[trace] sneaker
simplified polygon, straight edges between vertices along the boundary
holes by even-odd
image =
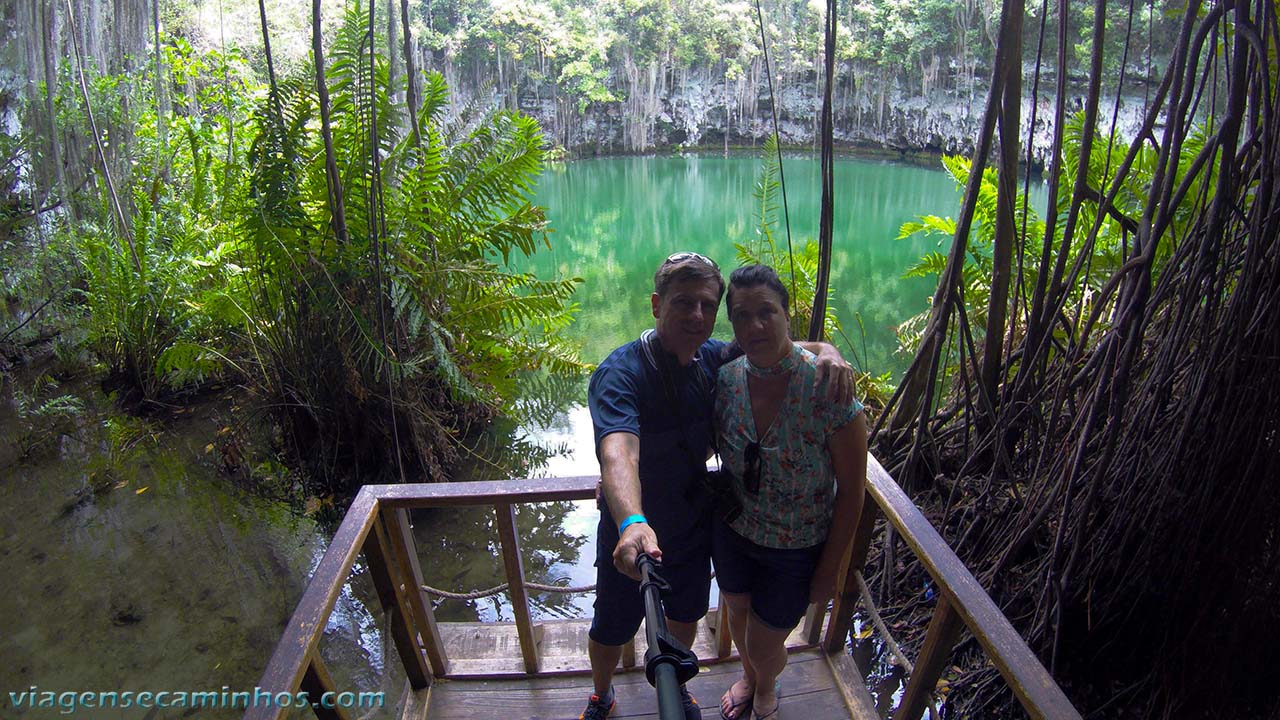
[[[691,694],[685,686],[681,686],[681,696],[684,712],[685,720],[702,720],[702,712],[696,700]]]
[[[605,703],[602,697],[596,694],[592,694],[589,699],[589,703],[583,713],[579,715],[579,720],[606,720],[616,705],[616,697],[611,698],[609,702]]]

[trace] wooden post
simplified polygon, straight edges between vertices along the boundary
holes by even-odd
[[[315,715],[321,720],[350,720],[349,715],[344,708],[336,707],[326,708],[321,705],[322,699],[327,692],[331,701],[337,696],[336,685],[321,658],[318,649],[310,655],[308,666],[302,680],[301,689],[307,692]]]
[[[364,552],[370,568],[370,574],[384,609],[391,609],[390,629],[411,686],[420,689],[431,685],[431,672],[418,641],[406,595],[400,588],[406,584],[392,563],[389,540],[384,525],[381,511],[364,543]]]
[[[837,576],[837,587],[824,644],[825,652],[832,653],[844,650],[845,642],[849,632],[853,613],[859,598],[858,588],[854,573],[860,572],[865,565],[876,521],[880,514],[878,505],[869,493],[864,499],[862,509],[849,551],[845,556],[842,572]]]
[[[620,660],[622,668],[627,669],[631,669],[636,666],[637,658],[635,635],[633,636],[624,644]]]
[[[940,595],[926,634],[924,643],[904,692],[902,701],[894,715],[895,720],[918,720],[926,707],[943,669],[949,659],[953,647],[964,627],[963,622],[945,595]]]
[[[804,623],[806,643],[810,645],[817,645],[821,638],[823,624],[826,614],[827,606],[825,602],[823,603],[810,603],[805,615]]]
[[[729,609],[722,593],[716,615],[716,658],[724,659],[729,657],[732,651],[732,635],[729,623]]]
[[[389,540],[395,562],[402,570],[401,577],[408,579],[410,585],[401,588],[409,602],[409,609],[419,636],[418,640],[426,650],[435,678],[448,674],[448,663],[443,644],[436,622],[431,602],[422,590],[423,580],[420,564],[410,524],[408,511],[402,507],[383,511],[381,515],[386,523]]]
[[[514,506],[509,503],[495,504],[496,524],[501,544],[504,565],[509,586],[509,595],[514,614],[526,673],[531,674],[539,673],[539,658],[531,620],[515,523]]]

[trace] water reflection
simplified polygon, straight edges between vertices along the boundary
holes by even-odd
[[[413,512],[414,532],[427,585],[447,591],[465,593],[494,587],[507,582],[491,508],[444,508]],[[584,552],[590,556],[594,532],[582,533],[585,516],[591,515],[591,530],[594,531],[594,508],[571,502],[552,502],[517,506],[516,522],[526,582],[567,586],[585,585],[594,582],[594,573],[589,562],[584,566],[577,561]],[[443,621],[514,621],[509,596],[504,592],[481,598],[464,600],[444,599],[436,603],[436,619]],[[537,618],[567,618],[589,616],[593,594],[570,595],[532,590],[528,592],[532,614]]]
[[[287,507],[236,488],[206,462],[203,447],[226,416],[227,406],[208,410],[204,417],[171,422],[159,444],[138,444],[136,451],[121,457],[106,430],[105,399],[90,386],[67,388],[85,401],[74,428],[49,455],[0,466],[0,570],[5,590],[0,596],[0,717],[18,715],[7,692],[14,689],[133,691],[250,689],[254,686],[328,541],[312,520],[292,513]],[[0,410],[0,443],[11,443],[19,420],[6,408]],[[97,718],[142,717],[146,710],[97,709],[86,715]],[[201,710],[201,717],[239,717],[243,711]],[[151,713],[152,718],[178,717],[181,712]],[[32,713],[30,717],[55,717],[57,710]]]
[[[484,459],[470,464],[457,475],[456,480],[500,480],[516,477],[565,477],[597,474],[589,413],[580,403],[586,378],[570,383],[555,383],[545,386],[557,392],[543,396],[544,406],[552,410],[544,415],[545,424],[523,426],[497,421],[471,442]],[[466,595],[505,584],[506,579],[492,506],[413,510],[411,517],[425,583],[432,588]],[[598,513],[593,500],[516,505],[515,510],[518,541],[526,582],[566,587],[581,587],[594,583],[594,540]],[[514,621],[509,596],[505,591],[470,599],[435,599],[437,618],[442,621]],[[533,589],[527,591],[533,619],[590,617],[594,593],[565,594]]]

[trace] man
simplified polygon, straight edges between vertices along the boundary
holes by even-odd
[[[597,597],[588,643],[594,690],[580,720],[605,720],[616,704],[611,680],[624,644],[636,634],[644,615],[635,561],[641,551],[663,562],[663,575],[673,590],[663,601],[669,629],[678,641],[692,647],[697,621],[707,613],[710,587],[710,512],[702,498],[705,464],[713,438],[713,390],[720,365],[738,355],[723,341],[710,339],[725,285],[717,264],[703,255],[684,251],[668,257],[655,274],[651,306],[656,328],[611,353],[592,376],[588,395],[601,471],[601,514],[597,537]],[[819,356],[819,382],[831,374],[828,392],[844,397],[852,396],[853,372],[831,345],[816,342],[804,346]],[[681,687],[687,720],[701,720],[701,711],[693,697]]]

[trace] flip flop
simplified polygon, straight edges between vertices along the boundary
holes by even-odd
[[[780,700],[772,710],[764,714],[759,714],[752,710],[750,720],[767,720],[777,715],[780,708]]]
[[[729,710],[733,715],[726,714],[723,705],[720,710],[720,716],[722,720],[750,720],[752,716],[753,696],[748,696],[747,698],[738,703],[732,704]]]
[[[780,683],[775,683],[776,700],[777,700],[773,709],[766,713],[762,714],[755,712],[753,707],[749,720],[767,720],[776,716],[780,708],[781,700]]]

